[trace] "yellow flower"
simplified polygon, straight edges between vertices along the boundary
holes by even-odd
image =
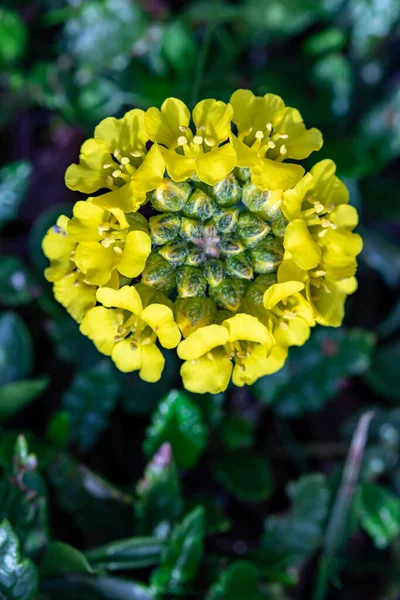
[[[125,286],[118,290],[106,287],[97,289],[97,300],[103,305],[92,308],[86,315],[81,324],[81,332],[92,340],[99,351],[111,357],[118,369],[124,372],[130,372],[138,370],[141,378],[149,382],[154,382],[160,379],[165,361],[163,355],[156,344],[158,340],[164,348],[174,348],[178,345],[181,336],[173,317],[173,313],[170,307],[161,303],[151,303],[144,308],[142,303],[150,298],[142,297],[134,286]]]
[[[249,90],[242,89],[235,91],[230,100],[234,110],[233,120],[238,129],[238,136],[231,134],[231,140],[237,154],[237,166],[242,167],[252,167],[252,182],[262,189],[289,189],[299,181],[304,173],[304,169],[299,165],[283,163],[286,159],[303,159],[307,157],[315,150],[319,150],[322,145],[322,135],[316,128],[306,129],[299,111],[290,107],[286,107],[283,101],[278,95],[268,94],[262,97],[257,97]]]
[[[190,112],[183,102],[175,98],[168,98],[163,103],[160,110],[154,107],[148,109],[145,115],[145,126],[151,140],[162,144],[161,149],[169,176],[176,182],[184,181],[195,174],[200,180],[210,185],[214,185],[221,180],[236,166],[236,154],[230,143],[224,143],[229,138],[231,131],[230,125],[233,112],[232,106],[219,101],[209,99],[199,102],[195,107],[192,116],[197,131],[194,136],[189,126],[190,122]]]
[[[74,261],[89,283],[101,286],[107,282],[115,269],[121,274],[129,278],[137,277],[143,270],[151,250],[151,240],[148,231],[147,220],[139,213],[124,214],[120,209],[114,209],[106,210],[96,205],[97,197],[86,201],[79,201],[74,205],[73,216],[68,225],[68,236],[77,243],[74,257]]]
[[[45,273],[45,277],[49,282],[53,282],[59,280],[70,271],[75,268],[72,257],[77,245],[75,241],[67,234],[67,228],[70,220],[67,216],[61,215],[57,220],[56,225],[52,226],[47,232],[42,242],[42,248],[45,255],[50,261],[50,267],[46,268]]]
[[[185,361],[182,366],[181,373],[185,388],[196,393],[218,393],[225,390],[229,383],[231,376],[234,384],[240,386],[251,384],[257,379],[268,372],[268,358],[274,341],[268,329],[253,316],[246,314],[238,314],[223,321],[222,325],[212,324],[198,329],[181,342],[178,348],[178,356]]]
[[[164,163],[157,144],[153,145],[148,153],[146,146],[148,138],[144,125],[144,112],[139,109],[133,109],[120,119],[109,117],[100,122],[95,129],[94,137],[85,141],[81,148],[79,164],[72,164],[67,170],[65,177],[66,185],[71,189],[90,194],[100,189],[107,188],[113,191],[103,195],[99,201],[104,208],[118,207],[128,212],[136,210],[145,200],[146,192],[157,186],[164,174]]]

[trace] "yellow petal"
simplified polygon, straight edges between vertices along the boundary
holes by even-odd
[[[179,357],[184,360],[193,360],[200,357],[216,347],[225,345],[228,340],[229,335],[227,329],[220,325],[213,324],[198,329],[179,344],[177,352]]]
[[[140,205],[142,196],[143,195],[136,190],[147,192],[156,188],[164,177],[165,169],[165,163],[160,146],[156,143],[154,143],[142,163],[134,174],[132,180],[132,188],[134,191],[134,196],[136,203],[132,210],[136,210]]]
[[[276,339],[277,343],[283,346],[302,346],[308,339],[310,335],[310,327],[302,317],[297,316],[294,318],[283,322],[289,327],[283,330],[278,325],[274,330],[274,336]]]
[[[75,272],[72,272],[54,283],[53,289],[54,295],[56,299],[79,324],[85,315],[96,303],[96,287],[83,282],[81,277]]]
[[[128,338],[115,344],[111,356],[113,361],[119,370],[125,373],[135,371],[140,369],[142,365],[142,346],[131,342]]]
[[[284,141],[287,151],[285,158],[290,158],[300,160],[308,157],[313,151],[318,150],[322,147],[323,141],[321,132],[317,128],[306,129],[300,113],[297,109],[287,107],[284,116],[275,133],[284,134],[288,135],[288,139]]]
[[[90,194],[104,187],[108,187],[106,182],[109,172],[102,165],[112,163],[108,147],[102,141],[91,138],[85,141],[81,148],[79,159],[79,164],[73,164],[68,167],[65,176],[65,183],[70,189],[79,191]],[[116,168],[118,164],[114,163]]]
[[[125,155],[129,156],[129,152],[134,151],[145,152],[145,145],[148,138],[144,123],[144,111],[139,109],[133,109],[125,114],[120,120],[113,117],[109,117],[100,122],[96,127],[94,135],[96,139],[98,139],[106,144],[112,153],[118,149],[123,157]]]
[[[272,338],[270,333],[266,327],[255,317],[244,313],[240,313],[222,322],[222,325],[228,329],[229,335],[228,341],[232,342],[240,340],[259,343],[264,346],[272,344]]]
[[[142,353],[142,365],[139,374],[142,380],[152,383],[157,382],[161,377],[165,362],[164,357],[159,348],[154,344],[147,345],[142,345],[141,349]]]
[[[145,232],[137,230],[128,233],[125,244],[122,256],[118,266],[118,271],[127,277],[131,278],[139,276],[144,269],[147,259],[151,252],[151,237]]]
[[[96,242],[80,242],[77,247],[74,256],[74,260],[78,269],[84,273],[88,282],[97,285],[104,285],[110,278],[112,270],[116,268],[119,262],[119,256],[113,250],[113,246],[105,247],[100,243]]]
[[[308,172],[292,189],[286,190],[283,194],[282,211],[286,217],[290,220],[301,218],[302,205],[306,195],[314,186],[313,176]]]
[[[226,358],[224,352],[220,353],[214,351],[209,355],[193,360],[184,362],[180,371],[184,387],[189,391],[196,393],[209,393],[216,394],[225,391],[229,383],[232,370],[232,362]]]
[[[269,190],[282,189],[286,190],[297,184],[304,174],[304,169],[302,166],[295,164],[283,163],[268,159],[261,159],[252,167],[252,181],[258,188]]]
[[[278,283],[283,283],[289,281],[299,281],[303,283],[307,282],[309,278],[308,272],[302,269],[294,262],[292,258],[288,258],[284,255],[284,259],[279,267],[277,273]]]
[[[313,306],[315,313],[316,321],[321,325],[333,327],[339,327],[342,323],[344,315],[344,306],[346,298],[346,294],[340,291],[336,283],[325,279],[323,286],[316,288],[311,285],[307,286],[307,296],[311,305]]]
[[[233,169],[236,163],[236,154],[230,143],[228,143],[214,150],[200,155],[196,158],[196,172],[201,181],[209,185],[214,185],[225,178]]]
[[[239,89],[233,93],[230,99],[230,104],[232,105],[234,113],[232,118],[238,129],[239,133],[243,131],[248,131],[252,125],[252,113],[251,111],[255,96],[252,91],[245,89]]]
[[[154,107],[148,109],[145,115],[145,127],[149,136],[152,141],[156,141],[168,147],[176,145],[178,137],[182,136],[182,132],[178,127],[188,127],[190,119],[190,113],[187,107],[181,100],[172,97],[165,100],[160,110]]]
[[[338,290],[348,295],[350,295],[354,293],[357,289],[358,288],[358,284],[356,278],[352,276],[352,277],[336,282],[336,287],[337,285]]]
[[[99,225],[107,221],[109,217],[109,213],[102,208],[99,207],[90,201],[79,201],[75,203],[73,210],[73,216],[68,225],[68,234],[77,242],[95,242],[101,239],[102,235],[99,231]]]
[[[115,339],[119,325],[117,318],[117,311],[109,310],[101,306],[97,306],[88,311],[81,324],[80,329],[81,333],[85,335],[94,342],[97,349],[102,353],[111,356],[115,343],[114,337]]]
[[[314,268],[319,264],[321,257],[321,249],[313,239],[305,223],[302,219],[295,219],[287,225],[284,237],[284,248],[290,253],[293,260],[302,270],[309,270]]]
[[[95,200],[96,205],[111,210],[117,208],[125,212],[129,212],[132,211],[135,204],[140,197],[142,203],[147,198],[144,192],[139,192],[135,190],[132,181],[112,191],[96,197]]]
[[[162,304],[153,303],[146,307],[141,314],[141,319],[151,327],[156,334],[162,346],[166,348],[174,348],[180,343],[181,335],[178,327],[174,320],[174,316],[172,310],[168,307]]]
[[[140,315],[142,311],[142,303],[139,295],[136,289],[132,286],[127,285],[118,290],[106,287],[100,288],[97,291],[97,301],[107,307],[113,307],[125,309],[137,315]]]
[[[268,348],[260,345],[255,345],[251,351],[251,355],[239,361],[235,366],[233,370],[232,379],[233,383],[238,386],[241,387],[245,385],[251,385],[258,379],[266,374],[265,371],[268,370],[269,366],[268,356],[269,352]]]
[[[267,309],[272,309],[280,302],[284,299],[304,289],[304,284],[300,282],[294,281],[287,281],[289,282],[274,284],[268,288],[264,294],[263,299],[264,307]]]
[[[214,140],[217,145],[228,139],[231,132],[231,121],[233,114],[233,109],[232,105],[213,99],[205,99],[198,103],[193,110],[193,120],[197,128],[202,127],[203,129],[202,136],[205,138],[210,138]]]
[[[193,158],[179,154],[173,150],[169,150],[165,148],[160,147],[164,159],[167,172],[172,179],[177,182],[185,181],[195,173],[196,166]]]
[[[356,208],[347,204],[342,204],[337,206],[329,215],[329,220],[334,223],[338,227],[343,227],[353,229],[358,225],[358,214]]]
[[[329,159],[325,159],[312,167],[311,171],[315,184],[315,192],[319,200],[326,206],[330,204],[347,204],[349,201],[349,193],[344,183],[335,176],[336,166],[334,162]]]
[[[266,360],[263,361],[263,372],[264,376],[272,374],[280,370],[284,366],[288,353],[286,345],[275,344],[273,347]]]
[[[59,280],[70,271],[76,267],[70,258],[76,247],[76,243],[67,235],[67,229],[69,218],[63,215],[58,218],[56,225],[51,227],[46,234],[42,242],[42,249],[46,257],[50,259],[51,264],[45,271],[45,276],[48,281],[53,282]]]
[[[233,134],[231,134],[229,139],[235,151],[237,156],[236,161],[236,166],[241,167],[252,167],[256,163],[260,161],[257,155],[254,151],[241,141]]]

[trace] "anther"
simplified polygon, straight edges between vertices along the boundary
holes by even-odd
[[[215,144],[215,140],[212,138],[207,137],[205,138],[204,139],[205,144],[211,147],[213,147]]]
[[[328,230],[329,229],[324,228],[326,229],[322,229],[318,234],[319,237],[321,238],[325,236]]]
[[[116,254],[121,255],[123,254],[123,250],[119,247],[115,245],[113,249]]]
[[[105,169],[107,169],[113,166],[112,163],[106,163],[108,164],[104,164],[103,167]]]
[[[288,137],[288,134],[280,134],[278,137],[281,139],[288,139],[289,135]]]
[[[109,187],[113,187],[114,185],[114,184],[113,180],[111,176],[108,176],[106,180],[106,182]]]
[[[204,132],[206,129],[205,125],[204,125],[197,127],[197,131]]]
[[[319,213],[323,212],[325,209],[325,208],[322,203],[318,202],[317,201],[314,205],[316,212]]]
[[[119,153],[120,155],[120,151],[119,149],[115,149],[114,153],[113,153],[115,157],[118,157]]]
[[[211,351],[209,351],[206,356],[207,356],[208,359],[214,361],[214,357]]]
[[[284,143],[280,148],[280,154],[284,155],[285,154],[287,153],[287,149]]]
[[[193,141],[194,143],[199,145],[202,144],[203,140],[203,137],[200,135],[196,135],[195,137],[194,135]]]
[[[323,270],[316,270],[315,272],[315,276],[320,277],[324,277],[326,274],[327,273]]]
[[[282,321],[281,321],[279,325],[279,328],[284,331],[288,330],[289,328],[288,324]]]
[[[272,123],[271,122],[267,122],[269,123],[266,123],[266,129],[269,131],[267,132],[271,132],[273,127]]]
[[[181,125],[180,124],[179,129],[180,131],[184,133],[188,131],[189,129],[189,127]]]
[[[130,152],[131,156],[135,157],[133,158],[138,158],[142,156],[141,152],[136,150]]]
[[[183,145],[187,144],[188,142],[187,143],[187,138],[184,136],[179,136],[177,140],[178,145],[182,146]]]
[[[269,140],[267,145],[268,145],[269,148],[274,149],[276,146],[275,142],[274,142],[271,140]]]
[[[122,165],[128,164],[130,161],[128,157],[122,157],[120,162],[121,162]]]
[[[263,139],[264,137],[264,132],[260,130],[259,130],[255,133],[255,137],[258,139]]]
[[[121,170],[117,169],[112,173],[112,177],[116,178],[120,177],[121,173],[122,173]]]

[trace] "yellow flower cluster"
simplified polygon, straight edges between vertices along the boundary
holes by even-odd
[[[330,160],[321,160],[307,173],[298,162],[322,147],[322,135],[316,128],[307,129],[299,112],[273,93],[257,98],[250,90],[237,90],[228,104],[210,98],[195,105],[192,115],[183,102],[169,97],[159,109],[132,110],[120,119],[108,117],[95,128],[94,137],[83,143],[78,164],[71,165],[66,172],[67,187],[91,196],[75,203],[72,219],[62,215],[43,239],[43,251],[51,262],[44,275],[54,286],[54,296],[80,325],[81,332],[92,340],[100,352],[109,356],[122,372],[138,371],[141,378],[152,383],[160,379],[165,360],[159,347],[178,350],[184,387],[191,391],[217,393],[226,389],[230,381],[239,386],[251,384],[259,377],[276,372],[283,366],[290,346],[305,344],[315,323],[337,327],[343,320],[345,298],[356,290],[356,258],[362,248],[362,238],[353,232],[358,220],[356,209],[350,205],[347,187],[335,176],[336,165]]]

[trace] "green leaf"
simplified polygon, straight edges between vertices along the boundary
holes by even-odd
[[[21,306],[29,303],[40,294],[40,288],[37,286],[28,270],[19,258],[11,256],[0,257],[0,303],[9,306]]]
[[[66,410],[61,410],[54,414],[51,419],[47,427],[46,434],[46,439],[53,445],[59,448],[63,448],[67,446],[70,437],[71,431],[71,418],[69,414]]]
[[[29,332],[24,322],[18,314],[13,312],[4,312],[0,317],[0,387],[12,382],[22,379],[29,376],[32,367],[33,353],[32,344]]]
[[[259,379],[253,386],[256,395],[263,402],[274,404],[276,412],[287,417],[296,417],[306,412],[316,411],[321,409],[328,400],[336,394],[345,378],[351,375],[359,375],[366,371],[370,365],[371,355],[376,339],[374,333],[361,329],[355,328],[347,330],[343,328],[337,329],[324,327],[315,330],[306,345],[300,348],[291,348],[291,352],[285,366],[278,373]]]
[[[135,537],[127,539],[115,541],[110,543],[93,549],[86,552],[86,557],[94,568],[108,571],[129,570],[140,569],[155,565],[157,565],[160,561],[161,554],[164,548],[164,543],[154,537]]]
[[[326,52],[340,50],[346,43],[346,37],[343,31],[336,27],[332,27],[320,31],[309,36],[304,44],[304,48],[307,54],[316,55],[326,53]]]
[[[400,342],[393,342],[377,349],[372,356],[372,362],[370,370],[366,373],[366,379],[369,385],[378,395],[382,395],[392,400],[396,401],[400,401],[400,374],[399,370],[400,358]]]
[[[176,526],[174,530],[167,546],[163,554],[160,567],[151,574],[151,585],[158,591],[164,593],[180,593],[193,580],[197,573],[204,551],[204,544],[203,540],[205,533],[204,511],[202,507],[198,507],[191,512],[186,516],[181,524]]]
[[[364,243],[362,256],[362,260],[372,269],[378,272],[382,279],[389,287],[396,288],[400,286],[400,250],[395,240],[388,235],[384,235],[370,229],[361,231]]]
[[[235,562],[220,576],[220,580],[212,586],[207,596],[207,600],[258,600],[257,589],[258,570],[253,564],[247,561],[241,560]]]
[[[54,577],[58,575],[69,573],[87,573],[91,572],[91,568],[85,556],[80,551],[65,543],[57,541],[53,541],[47,546],[40,563],[40,576],[44,578]]]
[[[46,325],[46,331],[54,344],[57,355],[61,360],[70,363],[76,363],[83,367],[90,367],[96,364],[99,359],[99,354],[93,343],[86,336],[82,336],[78,325],[69,315],[65,316],[62,315],[61,318],[51,319]]]
[[[70,574],[63,577],[46,581],[41,584],[41,588],[45,594],[46,600],[129,600],[157,600],[152,591],[141,584],[130,580],[115,577],[97,576],[86,574]]]
[[[17,13],[3,7],[0,10],[0,66],[18,60],[23,54],[25,49],[27,38],[27,31],[24,23]]]
[[[138,483],[136,489],[137,498],[134,506],[136,516],[138,521],[137,530],[140,535],[157,535],[157,537],[165,539],[170,533],[172,527],[183,514],[183,502],[178,474],[173,460],[171,446],[166,442],[161,446],[145,469],[144,477]]]
[[[260,502],[270,497],[273,490],[273,482],[271,470],[265,457],[252,451],[244,450],[238,450],[233,452],[227,453],[221,457],[215,459],[214,466],[216,479],[231,493],[238,498],[244,500],[252,502]]]
[[[328,512],[329,502],[329,492],[325,478],[322,474],[310,474],[302,477],[295,482],[291,482],[288,486],[287,491],[292,503],[290,511],[284,516],[272,516],[267,518],[265,522],[265,530],[258,555],[260,563],[265,571],[283,571],[290,567],[298,567],[315,551],[322,538],[322,528]]]
[[[0,596],[6,600],[31,600],[37,592],[38,584],[38,576],[36,568],[30,560],[21,560],[18,539],[10,524],[5,520],[0,525]]]
[[[386,548],[400,533],[400,499],[389,490],[382,486],[375,483],[363,483],[361,490],[361,508],[360,517],[362,526],[372,538],[377,548]]]
[[[152,423],[147,430],[144,445],[144,450],[148,455],[152,455],[160,448],[161,444],[167,441],[171,444],[174,457],[178,465],[187,468],[192,467],[198,460],[205,447],[207,432],[202,420],[200,410],[185,393],[173,389],[160,403],[152,417]]]
[[[6,223],[16,218],[21,205],[24,199],[29,183],[30,177],[32,170],[30,163],[23,161],[9,163],[0,169],[0,229]]]
[[[185,74],[191,72],[193,69],[197,53],[197,47],[192,36],[187,28],[182,21],[177,20],[167,24],[162,40],[162,51],[166,59],[173,69],[179,73]]]
[[[239,415],[228,415],[222,426],[221,434],[224,445],[230,450],[236,450],[240,448],[247,448],[252,446],[254,441],[254,435],[255,423]]]
[[[46,377],[43,378],[35,380],[23,380],[10,383],[0,388],[0,420],[8,417],[17,412],[39,396],[47,389],[50,380]]]
[[[225,533],[232,527],[232,521],[224,515],[219,500],[210,495],[205,495],[197,494],[189,499],[187,503],[187,509],[189,511],[199,506],[203,507],[205,515],[206,529],[206,534],[210,535],[218,533]]]
[[[71,428],[72,436],[81,450],[87,450],[95,444],[99,435],[106,427],[110,414],[114,409],[119,387],[114,375],[114,369],[110,361],[102,360],[93,367],[80,371],[74,378],[69,388],[62,396],[62,405],[68,412],[71,418]]]

